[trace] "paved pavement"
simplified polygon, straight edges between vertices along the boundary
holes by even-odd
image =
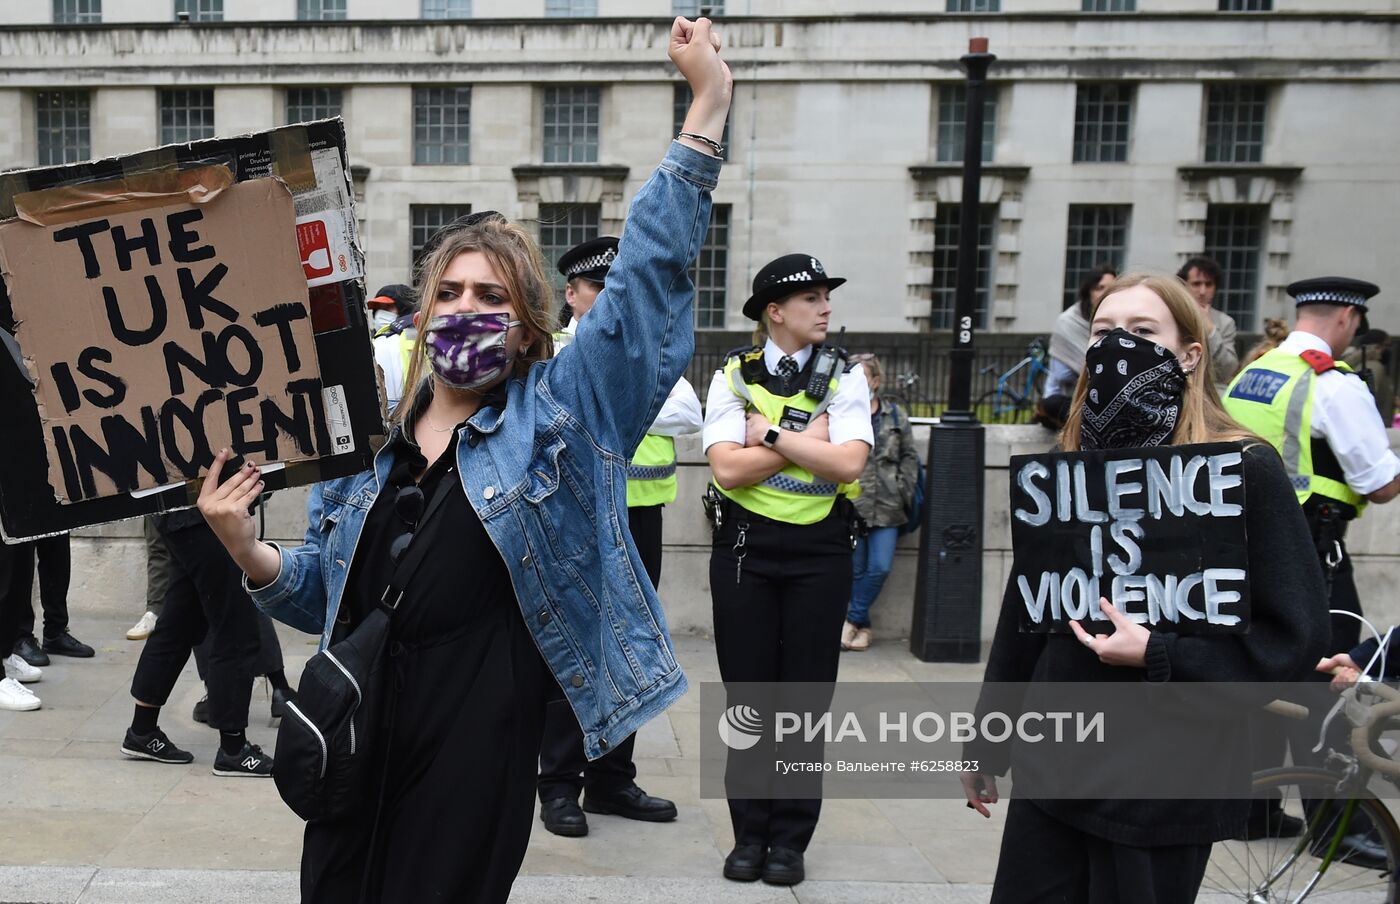
[[[94,661],[56,660],[35,688],[45,705],[34,713],[0,713],[0,904],[199,904],[296,902],[301,823],[281,804],[271,781],[218,778],[209,774],[218,736],[188,717],[201,691],[191,662],[162,718],[162,728],[196,756],[190,767],[127,761],[117,751],[132,709],[128,687],[141,645],[123,639],[130,620],[74,616],[74,634],[99,649]],[[677,648],[693,688],[684,700],[639,732],[636,753],[640,784],[651,792],[677,800],[680,818],[672,824],[650,825],[593,815],[588,838],[558,839],[537,826],[511,902],[538,904],[580,902],[800,904],[980,904],[987,900],[1001,833],[1001,817],[983,821],[955,800],[828,800],[807,859],[809,880],[792,890],[727,882],[718,873],[732,840],[725,802],[699,798],[699,683],[719,680],[712,643],[704,637],[677,637]],[[900,641],[877,643],[870,652],[842,655],[843,681],[976,680],[982,667],[920,664]],[[281,629],[289,676],[295,677],[314,648],[314,638]],[[255,692],[251,739],[271,749],[276,734],[267,717],[267,697],[260,683]]]

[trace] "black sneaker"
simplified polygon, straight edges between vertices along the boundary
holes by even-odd
[[[274,760],[265,754],[258,745],[246,743],[238,754],[227,754],[220,748],[214,759],[213,774],[217,776],[232,777],[271,777]]]
[[[192,719],[197,722],[207,725],[208,719],[208,697],[207,694],[194,704],[192,712]]]
[[[143,759],[168,764],[190,764],[193,760],[192,754],[179,748],[170,741],[163,731],[158,729],[147,735],[137,735],[128,727],[121,749],[122,755],[134,759]]]

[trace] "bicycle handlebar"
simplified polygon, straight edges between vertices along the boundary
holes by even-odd
[[[1303,721],[1307,719],[1310,713],[1309,708],[1303,705],[1279,699],[1275,699],[1263,707],[1265,711],[1287,718],[1298,721]]]
[[[1371,748],[1374,734],[1378,733],[1385,720],[1400,715],[1400,691],[1381,682],[1367,683],[1368,690],[1385,700],[1367,709],[1365,721],[1353,727],[1351,734],[1351,743],[1358,760],[1365,766],[1380,774],[1392,777],[1400,777],[1400,763],[1375,753]]]

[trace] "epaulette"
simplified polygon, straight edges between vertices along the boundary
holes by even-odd
[[[1322,351],[1310,348],[1299,353],[1299,357],[1313,369],[1316,374],[1320,375],[1337,368],[1336,363],[1332,356]]]
[[[745,345],[733,349],[725,353],[722,358],[722,362],[726,362],[731,358],[749,354],[755,352],[762,353],[762,346],[752,345]]]
[[[739,368],[742,379],[747,383],[754,383],[762,381],[768,373],[764,359],[764,351],[762,346],[752,345],[737,348],[727,353],[724,359],[726,363],[732,358],[739,358]]]

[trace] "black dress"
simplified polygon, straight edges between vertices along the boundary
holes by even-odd
[[[441,480],[453,482],[425,536],[434,545],[407,585],[405,598],[391,621],[390,660],[396,684],[376,739],[375,782],[366,792],[369,815],[307,824],[302,865],[303,904],[338,904],[412,901],[505,902],[524,856],[532,824],[536,769],[546,701],[554,682],[523,621],[504,562],[461,489],[454,441],[418,483],[429,501]],[[389,546],[408,529],[394,507],[394,497],[427,463],[418,448],[400,435],[392,451],[396,461],[386,485],[371,509],[355,553],[335,635],[349,631],[382,593],[392,574]]]

